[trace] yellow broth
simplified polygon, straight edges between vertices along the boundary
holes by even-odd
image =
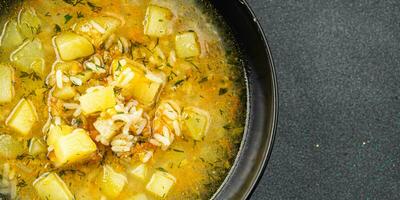
[[[233,164],[242,138],[245,116],[245,80],[238,52],[229,34],[217,17],[204,2],[180,0],[172,1],[122,0],[110,1],[94,0],[90,1],[30,0],[16,5],[7,15],[1,17],[3,26],[11,20],[17,18],[21,8],[33,8],[41,22],[40,29],[34,37],[41,41],[44,51],[44,68],[41,73],[34,71],[20,71],[10,59],[10,53],[16,50],[0,46],[0,63],[12,66],[15,72],[13,85],[15,92],[11,102],[0,104],[0,133],[11,136],[23,144],[23,149],[16,157],[0,158],[0,172],[2,180],[0,184],[1,197],[10,196],[14,199],[39,199],[38,193],[33,186],[34,180],[47,172],[55,172],[65,183],[73,195],[73,199],[107,199],[99,186],[99,181],[104,165],[111,166],[115,171],[124,175],[128,179],[122,190],[115,199],[130,199],[137,194],[143,194],[149,199],[209,199],[221,184]],[[66,109],[60,109],[60,102],[65,103],[74,100],[62,101],[49,97],[54,90],[54,83],[49,85],[56,62],[62,62],[55,46],[54,37],[72,30],[73,25],[83,20],[90,19],[98,16],[111,16],[124,22],[113,34],[130,40],[131,46],[128,55],[114,53],[111,58],[126,57],[142,64],[150,70],[163,72],[166,76],[166,82],[156,103],[150,107],[142,106],[152,120],[157,105],[164,100],[172,100],[178,103],[181,108],[196,107],[208,112],[210,116],[210,124],[205,137],[201,140],[196,141],[184,134],[176,137],[172,144],[165,150],[152,146],[147,142],[136,141],[132,150],[126,156],[119,156],[108,147],[93,139],[98,134],[91,124],[96,120],[93,116],[71,117],[73,111]],[[48,123],[54,123],[54,115],[59,116],[67,125],[85,129],[96,144],[98,150],[90,158],[71,164],[56,166],[51,158],[52,154],[47,151],[33,156],[29,154],[28,146],[33,137],[45,142],[48,136]],[[149,49],[151,53],[157,46],[167,57],[174,48],[175,35],[187,31],[195,31],[201,54],[195,57],[185,58],[177,58],[174,66],[152,64],[147,60],[132,56],[135,48]],[[161,37],[149,37],[143,33],[146,10],[149,5],[156,5],[170,10],[173,15],[173,28],[171,34]],[[30,100],[36,109],[37,119],[27,136],[22,136],[6,124],[7,119],[16,105],[23,98]],[[160,197],[148,191],[146,187],[152,174],[157,171],[167,172],[175,177],[176,181],[166,196]],[[153,156],[146,164],[148,171],[143,181],[129,174],[127,170],[141,162],[137,154],[144,149],[154,149]],[[77,88],[78,94],[83,95],[88,88],[106,84],[105,75],[93,75],[87,82]],[[104,53],[105,49],[104,44],[95,48],[95,53]],[[91,56],[76,59],[80,65]],[[106,68],[110,68],[111,62],[105,62]],[[118,43],[114,46],[118,50]]]

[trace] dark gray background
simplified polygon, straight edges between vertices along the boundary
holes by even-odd
[[[260,21],[268,38],[277,69],[280,101],[278,130],[271,158],[261,181],[252,197],[256,199],[400,199],[400,52],[400,1],[361,0],[357,1],[345,0],[338,1],[330,0],[286,1],[270,0],[248,0]]]

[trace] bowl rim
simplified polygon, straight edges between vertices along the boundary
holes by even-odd
[[[271,118],[270,128],[264,131],[270,134],[269,140],[265,141],[267,142],[266,148],[260,149],[262,157],[262,160],[255,164],[257,171],[253,173],[255,174],[254,178],[250,179],[242,180],[245,181],[250,181],[250,186],[244,186],[244,192],[240,195],[239,199],[249,199],[254,192],[261,179],[263,175],[266,170],[267,164],[270,160],[275,140],[277,130],[278,122],[279,100],[277,75],[270,46],[264,31],[260,23],[253,10],[246,0],[237,0],[240,4],[240,8],[244,10],[251,20],[249,20],[249,23],[256,27],[258,37],[262,41],[263,49],[267,55],[268,65],[263,66],[270,71],[270,80],[272,91],[269,91],[271,95],[272,102],[270,107],[272,107],[271,114],[267,116]],[[215,191],[211,199],[218,199],[221,192],[224,187],[230,180],[230,178],[236,170],[240,170],[237,166],[240,161],[240,157],[244,155],[241,152],[245,145],[246,141],[246,135],[243,136],[239,150],[237,153],[235,160],[232,166],[221,185],[219,187],[217,191]],[[251,110],[249,106],[250,102],[250,98],[251,94],[249,90],[249,81],[247,81],[247,108],[246,124],[244,133],[248,134],[249,131],[247,129],[251,122],[249,118]],[[248,75],[247,71],[245,75],[248,80]]]
[[[253,194],[263,175],[266,170],[267,165],[271,157],[272,151],[275,143],[275,139],[277,132],[278,119],[279,111],[279,101],[278,84],[276,71],[274,62],[272,54],[268,40],[265,34],[264,30],[255,14],[253,10],[246,0],[240,0],[245,7],[248,12],[253,18],[253,22],[257,27],[258,33],[263,41],[264,48],[266,51],[270,65],[272,85],[273,91],[272,90],[273,104],[273,109],[272,127],[270,131],[271,133],[271,138],[268,145],[267,149],[260,167],[257,173],[257,177],[248,190],[247,194],[245,194],[244,198],[247,199]]]

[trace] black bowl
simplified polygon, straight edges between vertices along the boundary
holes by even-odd
[[[271,54],[268,44],[262,29],[250,7],[244,0],[215,0],[210,2],[224,20],[233,35],[235,41],[238,45],[244,60],[244,65],[248,82],[247,85],[247,112],[246,127],[241,146],[234,164],[224,182],[212,198],[221,200],[232,199],[245,199],[249,197],[257,184],[265,168],[271,153],[277,124],[278,103],[277,84],[275,71]]]
[[[247,112],[245,133],[235,162],[233,166],[225,180],[213,197],[213,199],[219,199],[223,200],[232,199],[245,199],[249,197],[257,184],[265,168],[271,153],[277,124],[278,102],[276,75],[270,50],[262,29],[250,7],[244,0],[210,0],[209,2],[223,19],[225,23],[229,28],[240,50],[244,64],[247,80]],[[21,0],[0,0],[0,13],[4,14],[9,11],[10,5]]]

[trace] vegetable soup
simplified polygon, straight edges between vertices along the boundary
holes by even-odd
[[[0,24],[3,28],[0,45],[0,199],[88,200],[97,199],[144,200],[161,199],[209,199],[221,185],[233,164],[241,142],[246,116],[246,96],[245,77],[238,50],[227,29],[207,2],[196,0],[117,0],[113,1],[93,0],[28,0],[15,3],[12,9],[2,14]]]

